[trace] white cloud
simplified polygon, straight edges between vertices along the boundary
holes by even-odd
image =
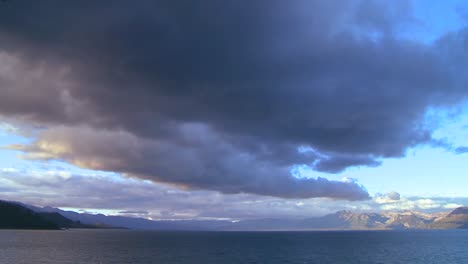
[[[374,198],[376,203],[378,204],[382,204],[397,203],[400,201],[400,194],[397,192],[393,192],[395,191],[384,194],[376,194]]]
[[[3,122],[0,121],[0,135],[3,134],[14,134],[18,132],[19,128],[18,128],[13,125],[9,123]]]
[[[449,203],[450,204],[446,204],[442,207],[448,209],[453,209],[464,206],[463,204]]]

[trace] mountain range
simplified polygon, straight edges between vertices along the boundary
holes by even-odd
[[[273,218],[235,221],[219,220],[159,220],[155,221],[147,219],[122,216],[109,216],[101,214],[78,213],[51,207],[39,207],[13,202],[0,202],[0,228],[18,228],[41,229],[74,228],[108,228],[112,227],[148,230],[181,230],[242,231],[295,230],[383,230],[406,229],[468,229],[468,207],[459,207],[450,212],[424,213],[413,211],[370,213],[364,212],[340,211],[320,217],[297,219],[289,219]]]
[[[67,218],[57,212],[42,212],[33,210],[21,204],[13,202],[4,201],[0,201],[0,229],[49,229],[54,230],[54,229],[77,228],[96,228],[96,226],[87,224],[83,224],[78,221],[74,221]]]

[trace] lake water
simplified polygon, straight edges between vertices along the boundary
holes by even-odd
[[[315,263],[357,263],[361,264],[396,263],[426,264],[435,263],[468,263],[468,230],[424,231],[374,231],[326,232],[153,232],[121,230],[77,230],[55,231],[9,231],[0,231],[0,264],[7,264],[73,264],[136,264],[145,263],[178,264],[191,263],[195,264],[258,263],[280,263],[284,264]]]

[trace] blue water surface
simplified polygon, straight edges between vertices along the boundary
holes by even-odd
[[[120,230],[76,230],[54,231],[20,231],[6,230],[0,232],[0,263],[11,264],[138,264],[160,263],[165,264],[189,264],[270,263],[294,264],[305,263],[354,263],[358,264],[399,263],[468,263],[468,230],[383,231],[339,231],[317,232],[163,232]]]

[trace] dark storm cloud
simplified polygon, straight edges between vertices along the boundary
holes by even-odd
[[[160,181],[228,192],[249,192],[287,197],[329,197],[351,199],[367,198],[366,192],[358,184],[329,181],[320,178],[316,180],[298,180],[291,177],[288,170],[293,164],[311,164],[315,170],[337,173],[351,166],[377,166],[381,158],[402,156],[408,147],[432,142],[431,131],[422,126],[426,109],[431,106],[450,106],[467,96],[457,69],[450,64],[455,55],[449,48],[459,43],[456,38],[447,37],[432,46],[397,38],[398,29],[414,23],[409,4],[405,1],[223,1],[112,1],[75,2],[55,1],[10,1],[0,7],[0,49],[21,76],[11,77],[7,70],[0,68],[0,113],[47,125],[54,135],[53,126],[68,125],[66,142],[59,142],[63,152],[49,148],[59,139],[45,135],[32,145],[19,147],[36,157],[64,159],[80,166],[123,172]],[[132,143],[102,139],[105,144],[94,139],[100,138],[99,130],[122,131],[132,137]],[[186,132],[191,124],[200,124],[207,129],[195,132],[197,141]],[[75,126],[90,126],[94,132],[83,138]],[[312,146],[314,153],[297,153],[298,146]],[[465,62],[457,56],[460,65]]]
[[[182,128],[178,138],[184,138],[185,144],[174,141],[141,139],[125,132],[103,131],[95,131],[84,128],[59,128],[43,133],[36,143],[26,146],[11,147],[27,152],[27,158],[36,159],[62,159],[86,168],[123,172],[133,176],[169,183],[177,184],[181,187],[216,190],[225,193],[235,193],[244,192],[290,198],[330,197],[340,199],[359,200],[369,198],[367,193],[358,183],[331,181],[323,178],[313,179],[297,179],[290,176],[289,167],[283,164],[268,160],[258,158],[250,153],[235,147],[224,141],[218,136],[200,125],[193,125]]]

